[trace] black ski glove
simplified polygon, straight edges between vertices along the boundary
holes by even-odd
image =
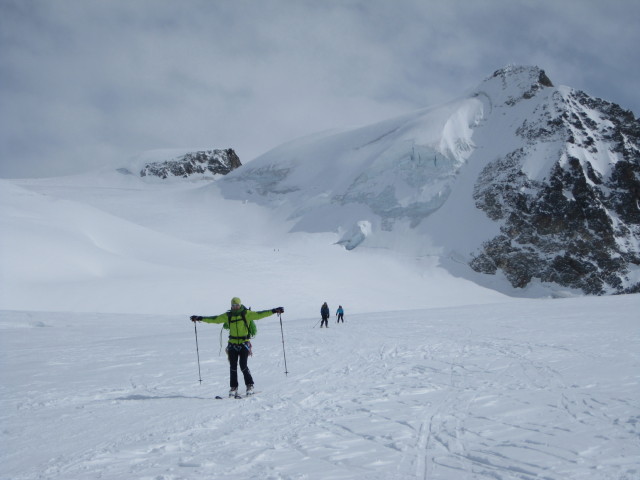
[[[277,313],[281,314],[284,313],[284,308],[282,307],[279,307],[272,309],[272,313]]]
[[[191,322],[202,321],[203,316],[198,316],[194,315],[190,317]]]

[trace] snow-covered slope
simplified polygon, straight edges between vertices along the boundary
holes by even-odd
[[[437,266],[434,259],[417,260],[388,252],[366,251],[348,252],[334,245],[338,238],[335,234],[287,233],[291,225],[274,211],[249,203],[226,200],[207,182],[148,183],[138,177],[111,172],[63,178],[4,181],[0,182],[0,251],[1,269],[0,309],[68,311],[187,314],[214,308],[222,298],[224,308],[232,296],[246,297],[248,305],[286,304],[293,315],[310,315],[326,300],[348,304],[353,310],[361,312],[442,305],[458,304],[460,293],[471,303],[499,301],[503,296],[464,280],[455,278]]]
[[[347,234],[342,240],[352,249],[357,243],[349,233],[355,226],[357,233],[364,232],[359,223],[365,222],[373,233],[398,230],[402,226],[415,227],[421,220],[439,208],[446,201],[457,173],[472,151],[471,129],[483,116],[483,105],[478,99],[464,98],[437,108],[429,109],[355,130],[343,132],[329,132],[301,139],[272,150],[224,179],[219,185],[227,198],[249,199],[258,203],[286,207],[295,224],[293,230],[311,232],[332,231]]]
[[[15,480],[123,479],[256,480],[427,480],[630,480],[638,477],[640,461],[640,378],[640,344],[637,321],[640,295],[552,300],[512,300],[504,304],[365,314],[347,313],[345,323],[321,330],[313,327],[317,317],[297,318],[284,312],[282,335],[277,317],[260,320],[250,365],[259,393],[249,400],[213,399],[228,392],[228,366],[224,353],[220,357],[219,326],[197,325],[202,381],[199,385],[194,326],[183,316],[0,312],[0,344],[2,351],[0,375],[0,478]],[[289,375],[284,374],[283,336]]]
[[[336,232],[345,248],[382,247],[416,256],[439,255],[443,264],[458,263],[451,270],[485,284],[499,285],[496,276],[506,280],[503,284],[530,291],[542,282],[592,294],[629,292],[640,288],[640,193],[640,122],[622,108],[565,87],[555,87],[538,67],[509,67],[499,70],[459,100],[358,129],[319,134],[280,146],[225,177],[219,185],[226,198],[247,200],[277,208],[294,221],[293,231]],[[588,252],[589,244],[600,253]]]
[[[161,311],[185,312],[192,279],[199,297],[215,291],[234,296],[232,285],[254,281],[252,291],[281,290],[270,278],[276,269],[280,280],[296,294],[301,310],[330,293],[337,296],[352,290],[351,271],[357,272],[368,293],[360,299],[350,298],[360,311],[385,309],[402,300],[410,309],[447,301],[456,289],[467,290],[470,303],[496,297],[471,282],[511,295],[531,296],[634,291],[640,279],[640,160],[638,120],[629,112],[566,87],[554,87],[543,71],[534,67],[511,67],[500,70],[458,100],[358,129],[318,134],[282,145],[214,182],[172,179],[150,182],[135,175],[104,172],[62,179],[3,181],[2,194],[3,249],[2,270],[7,284],[0,295],[0,306],[19,309],[35,307],[50,310],[122,311],[122,303],[110,309],[114,296],[129,299],[126,311],[149,312],[161,296]],[[134,169],[177,154],[164,151],[145,154],[132,162]],[[72,295],[66,293],[70,285],[76,286]]]

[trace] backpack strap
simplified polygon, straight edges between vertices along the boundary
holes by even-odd
[[[244,340],[248,341],[251,337],[248,323],[246,319],[246,307],[241,312],[242,321],[244,322],[247,332],[247,336],[229,336],[229,339],[234,340]],[[238,319],[232,320],[232,312],[228,311],[227,313],[229,325],[231,325],[231,323],[235,323],[241,321]]]

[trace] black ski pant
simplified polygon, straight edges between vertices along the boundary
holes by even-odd
[[[344,319],[343,314],[338,314],[337,322],[338,324],[341,320],[343,324],[344,323]]]
[[[328,329],[328,318],[330,317],[323,316],[322,319],[321,324],[321,328],[324,324]]]
[[[254,382],[248,367],[248,358],[250,354],[249,345],[245,344],[238,345],[229,343],[227,347],[227,353],[230,365],[230,386],[232,389],[238,387],[238,377],[237,372],[238,360],[239,362],[241,371],[243,375],[245,385],[253,385]]]

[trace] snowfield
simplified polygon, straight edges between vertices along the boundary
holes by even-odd
[[[220,353],[219,325],[197,324],[202,380],[199,385],[194,326],[187,316],[2,312],[0,320],[2,354],[1,389],[2,432],[1,479],[241,479],[550,479],[631,480],[640,477],[640,342],[638,323],[640,296],[632,296],[546,300],[514,300],[498,304],[347,315],[344,325],[331,320],[329,329],[314,327],[318,319],[282,316],[288,376],[285,372],[281,328],[276,315],[260,320],[250,365],[258,393],[254,398],[214,400],[228,391],[228,363]]]

